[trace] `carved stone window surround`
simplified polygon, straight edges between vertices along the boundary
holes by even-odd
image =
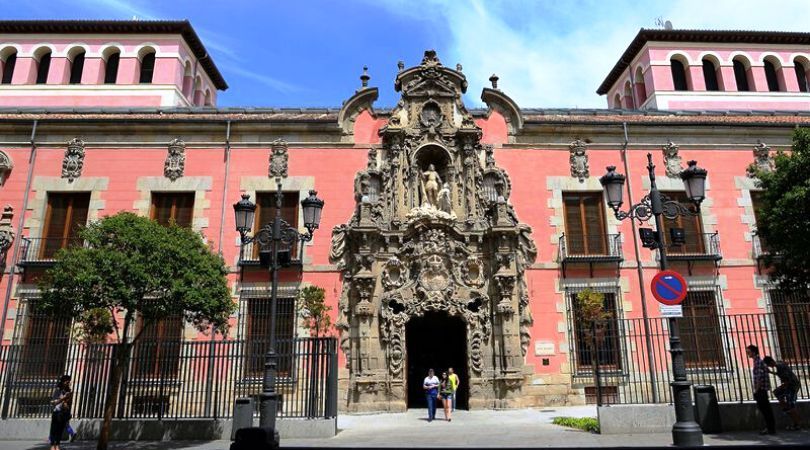
[[[133,209],[140,215],[149,217],[153,192],[195,192],[192,221],[192,229],[199,232],[209,227],[209,219],[207,213],[211,206],[210,200],[206,198],[206,193],[212,191],[213,181],[212,177],[206,176],[198,177],[182,177],[173,181],[165,177],[139,177],[136,181],[136,188],[139,193],[139,198],[133,202]],[[213,237],[205,237],[208,239]]]
[[[30,216],[26,219],[24,229],[28,230],[27,236],[36,238],[42,236],[42,228],[47,208],[47,192],[90,192],[90,199],[88,213],[88,223],[101,217],[100,212],[105,209],[106,202],[102,198],[102,193],[108,189],[109,177],[81,177],[69,182],[68,178],[36,176],[32,183],[32,189],[34,193],[27,206]]]

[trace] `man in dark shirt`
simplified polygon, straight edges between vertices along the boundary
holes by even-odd
[[[793,424],[787,427],[788,430],[799,430],[801,426],[801,419],[796,405],[797,395],[800,388],[800,383],[798,378],[792,370],[782,361],[777,362],[771,356],[767,356],[761,361],[772,370],[768,371],[779,378],[781,384],[773,392],[779,401],[783,411],[791,418]]]
[[[753,360],[752,371],[752,382],[754,393],[754,398],[758,408],[763,416],[766,426],[761,432],[761,434],[775,434],[775,418],[769,400],[770,382],[769,373],[767,367],[759,356],[759,351],[757,345],[748,345],[746,349],[747,356]]]

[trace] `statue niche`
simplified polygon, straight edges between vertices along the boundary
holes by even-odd
[[[532,323],[525,269],[535,261],[536,251],[529,226],[520,223],[509,199],[511,187],[507,173],[497,166],[492,145],[481,144],[482,132],[461,100],[468,84],[463,73],[443,66],[434,51],[427,51],[420,65],[399,71],[394,87],[403,94],[399,103],[389,114],[387,124],[380,130],[381,146],[369,149],[368,166],[354,177],[356,209],[349,222],[334,228],[330,259],[342,272],[342,293],[339,300],[337,325],[349,375],[347,405],[349,411],[403,411],[409,403],[409,384],[418,383],[408,365],[428,364],[419,356],[425,349],[409,347],[406,330],[408,323],[429,314],[467,327],[460,354],[467,356],[463,369],[468,378],[470,408],[507,407],[518,405],[524,382],[524,367]]]

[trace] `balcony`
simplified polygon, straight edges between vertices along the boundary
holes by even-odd
[[[269,251],[266,255],[261,255],[259,242],[254,241],[242,245],[240,251],[239,266],[247,266],[256,267],[269,265],[271,254]],[[299,248],[295,245],[291,248],[284,246],[279,253],[279,261],[284,265],[286,260],[289,265],[297,266],[301,266],[303,261],[297,256],[301,253]],[[287,250],[286,254],[290,256],[285,256],[284,250]],[[267,258],[267,261],[262,261],[263,258]]]
[[[614,264],[618,267],[623,260],[621,234],[575,235],[563,235],[559,238],[559,261],[565,278],[567,269],[568,264],[587,264],[590,269],[590,275],[593,276],[593,267],[597,264]]]
[[[22,267],[43,266],[49,266],[55,264],[55,256],[60,249],[79,245],[83,245],[83,241],[77,237],[55,238],[37,238],[23,237],[22,241],[21,254],[18,263]]]
[[[702,233],[698,235],[698,240],[687,235],[687,243],[679,245],[672,245],[667,242],[667,259],[671,262],[686,262],[688,266],[688,271],[691,276],[693,263],[706,261],[715,263],[716,268],[722,258],[718,232],[712,233]],[[658,254],[656,251],[656,259]]]

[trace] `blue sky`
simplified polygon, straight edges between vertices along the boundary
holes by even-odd
[[[676,28],[810,31],[809,0],[742,1],[738,0],[563,1],[517,0],[284,0],[163,0],[0,0],[4,19],[190,19],[231,87],[219,96],[218,106],[337,107],[360,86],[359,76],[364,65],[369,66],[370,85],[380,87],[378,106],[393,106],[398,98],[392,87],[398,59],[410,66],[418,63],[425,49],[435,48],[444,64],[452,67],[461,62],[470,85],[465,101],[471,106],[480,106],[480,92],[493,72],[500,77],[499,86],[522,107],[605,107],[605,99],[596,95],[595,90],[640,28],[654,28],[657,17],[672,21]]]

